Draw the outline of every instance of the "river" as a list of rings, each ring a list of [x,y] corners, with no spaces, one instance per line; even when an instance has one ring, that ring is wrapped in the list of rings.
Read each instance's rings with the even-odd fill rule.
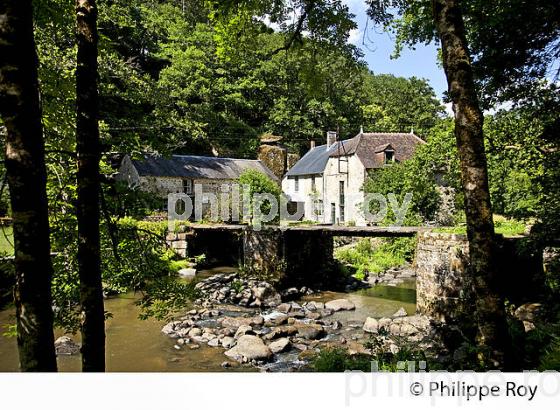
[[[138,320],[139,308],[135,305],[138,296],[131,293],[105,300],[105,309],[113,315],[106,323],[107,344],[106,349],[106,362],[108,371],[117,372],[187,372],[254,371],[255,369],[243,366],[225,369],[220,366],[226,358],[223,354],[224,349],[205,346],[195,350],[184,348],[178,351],[174,346],[174,341],[160,332],[164,323],[154,319]],[[344,323],[363,322],[367,316],[379,317],[390,316],[402,306],[410,315],[415,312],[415,281],[407,281],[398,286],[379,286],[350,293],[323,292],[304,298],[308,300],[325,301],[344,297],[356,305],[356,311],[336,312],[332,317]],[[16,339],[0,334],[0,371],[7,372],[18,371],[18,361]],[[75,356],[58,356],[59,371],[70,372],[81,371],[80,355]],[[4,333],[6,326],[15,323],[13,308],[0,311],[0,333]],[[208,276],[216,272],[232,271],[232,268],[217,268],[201,272],[201,276]],[[62,331],[55,331],[55,337],[62,336]],[[74,335],[73,339],[79,342],[79,335]]]

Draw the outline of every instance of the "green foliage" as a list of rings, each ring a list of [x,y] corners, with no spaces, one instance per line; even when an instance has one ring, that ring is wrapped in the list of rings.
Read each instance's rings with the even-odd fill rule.
[[[198,297],[198,292],[195,288],[196,282],[192,281],[187,282],[179,281],[172,277],[161,277],[150,281],[144,289],[144,295],[137,303],[141,309],[140,319],[146,319],[152,316],[158,320],[168,320],[173,317],[176,313],[184,309],[187,304]]]
[[[378,274],[392,267],[399,267],[412,260],[414,255],[416,243],[415,238],[393,238],[381,240],[379,245],[375,246],[370,239],[364,238],[357,242],[355,246],[349,247],[345,247],[335,250],[335,258],[344,263],[350,265],[356,269],[355,276],[359,279],[363,279],[366,273],[373,274]]]
[[[13,231],[11,226],[0,226],[0,255],[9,255],[13,254]]]
[[[318,372],[343,372],[349,370],[357,370],[365,372],[371,371],[371,357],[364,355],[356,355],[352,356],[348,354],[346,350],[341,348],[333,348],[329,349],[323,349],[314,357],[311,364],[313,369]]]
[[[370,372],[375,370],[392,372],[403,371],[408,371],[408,367],[405,363],[411,361],[415,362],[417,367],[420,361],[426,362],[426,356],[424,352],[416,346],[403,340],[396,341],[399,348],[397,353],[386,352],[378,348],[376,340],[372,339],[370,342],[366,342],[365,347],[374,351],[372,356],[362,354],[354,355],[350,355],[347,350],[338,347],[325,349],[321,350],[312,360],[311,365],[313,369],[318,372],[334,372],[355,371]],[[437,367],[435,364],[430,368],[434,369]]]
[[[258,171],[250,169],[242,173],[239,178],[239,185],[248,187],[248,193],[245,189],[244,194],[249,194],[250,204],[252,210],[254,205],[253,206],[254,195],[259,194],[270,194],[276,199],[276,203],[279,204],[281,192],[281,189],[277,183],[264,174]],[[269,200],[264,200],[260,207],[260,212],[263,214],[268,214],[270,213],[272,206]],[[280,215],[276,215],[275,221],[278,221]]]
[[[439,117],[443,116],[444,110],[442,104],[436,97],[435,93],[426,80],[414,77],[408,78],[397,77],[387,74],[364,76],[364,90],[366,101],[362,107],[364,119],[363,125],[366,129],[382,132],[401,132],[413,129],[418,135],[426,135],[436,124]]]

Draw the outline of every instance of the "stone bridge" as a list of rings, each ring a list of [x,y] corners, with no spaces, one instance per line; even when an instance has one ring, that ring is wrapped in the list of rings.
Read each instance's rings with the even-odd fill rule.
[[[463,309],[472,309],[473,302],[468,275],[468,241],[466,235],[433,232],[426,227],[356,227],[311,225],[282,227],[270,226],[258,230],[246,225],[186,225],[182,232],[168,234],[167,241],[176,252],[184,256],[205,254],[211,263],[238,266],[242,269],[284,287],[315,286],[328,285],[335,282],[339,273],[333,257],[333,236],[373,237],[418,237],[414,264],[417,275],[417,312],[442,320],[453,317]],[[538,293],[542,277],[542,259],[533,255],[521,255],[515,249],[524,238],[504,238],[498,234],[499,264],[505,278],[499,286],[508,299],[520,303],[530,295]]]
[[[371,237],[412,237],[427,229],[419,227],[369,227],[322,225],[266,226],[258,231],[247,225],[215,225],[193,224],[182,227],[184,232],[168,234],[167,239],[173,249],[182,256],[204,254],[211,262],[237,265],[250,272],[280,283],[284,286],[294,286],[326,283],[331,280],[335,270],[335,263],[333,257],[333,236]]]

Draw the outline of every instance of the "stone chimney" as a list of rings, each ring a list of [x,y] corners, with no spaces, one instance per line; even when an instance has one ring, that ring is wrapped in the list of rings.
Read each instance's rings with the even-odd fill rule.
[[[310,143],[310,148],[311,150],[315,148],[316,145],[314,140],[311,140]]]
[[[331,147],[337,140],[337,132],[333,131],[328,131],[327,134],[327,149]]]

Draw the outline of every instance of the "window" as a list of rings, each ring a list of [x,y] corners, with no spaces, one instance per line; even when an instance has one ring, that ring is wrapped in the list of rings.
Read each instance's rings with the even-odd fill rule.
[[[295,192],[298,192],[299,190],[299,177],[296,176],[294,180],[294,188]]]
[[[324,208],[323,201],[319,199],[314,202],[315,208],[315,214],[317,217],[321,217],[322,216],[324,212]]]
[[[344,222],[345,214],[345,194],[344,189],[345,189],[344,185],[344,181],[339,181],[339,218],[340,222]]]
[[[390,150],[386,150],[385,153],[385,164],[389,164],[394,162],[394,151]]]
[[[311,190],[312,192],[316,192],[316,184],[315,177],[311,177],[311,184],[312,182]]]
[[[183,189],[183,193],[190,195],[193,193],[193,181],[189,179],[185,179],[182,181]]]

